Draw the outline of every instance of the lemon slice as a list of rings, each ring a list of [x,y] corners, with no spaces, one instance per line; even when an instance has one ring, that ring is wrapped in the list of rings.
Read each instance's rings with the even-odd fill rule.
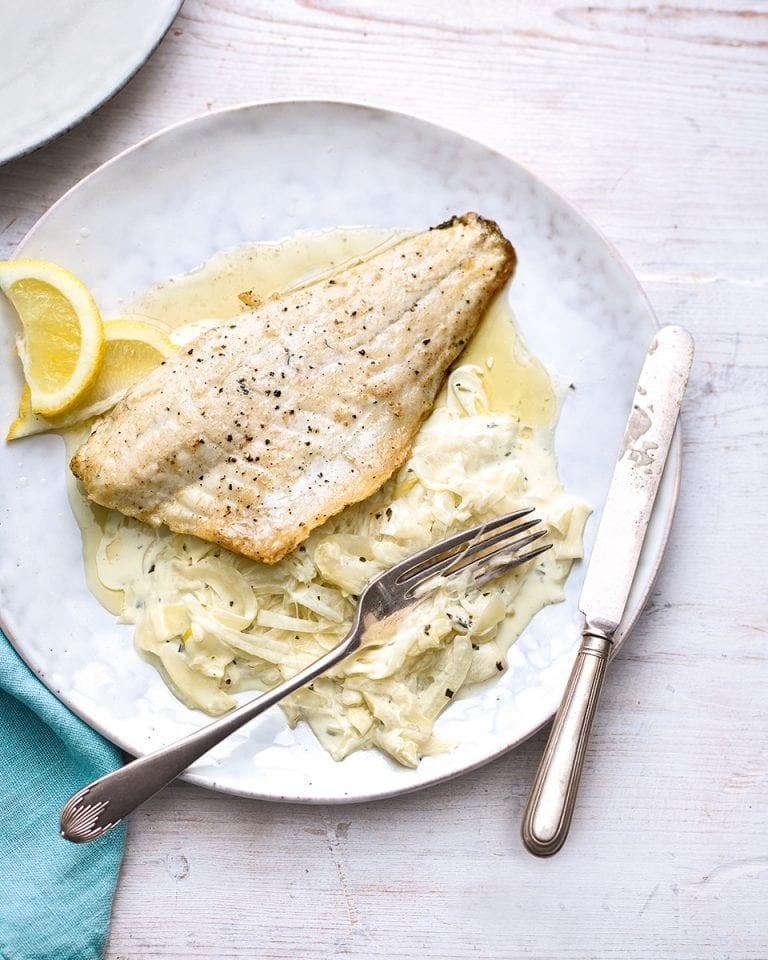
[[[98,308],[91,294],[81,281],[66,269],[46,261],[26,259],[0,262],[0,289],[10,299],[20,316],[24,334],[17,339],[17,347],[30,393],[32,411],[47,416],[59,415],[75,405],[96,376],[104,347],[103,327]]]
[[[10,440],[53,429],[61,429],[84,421],[107,411],[118,402],[130,387],[142,379],[164,359],[178,348],[161,329],[149,323],[133,320],[112,320],[103,324],[105,344],[103,358],[94,380],[81,396],[75,406],[55,417],[42,417],[33,412],[30,387],[25,385],[21,398],[18,417],[11,426],[6,438]]]

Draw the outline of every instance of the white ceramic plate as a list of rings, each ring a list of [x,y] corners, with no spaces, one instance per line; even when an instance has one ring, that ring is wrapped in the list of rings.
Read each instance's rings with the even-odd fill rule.
[[[656,323],[633,276],[597,232],[565,201],[513,161],[459,135],[403,115],[346,104],[307,102],[247,106],[206,116],[173,127],[107,163],[63,197],[34,228],[17,253],[54,260],[70,268],[91,287],[106,316],[118,313],[121,300],[172,274],[186,271],[214,252],[236,243],[279,238],[300,229],[358,224],[422,228],[471,209],[497,220],[518,249],[519,268],[507,291],[527,343],[552,370],[573,382],[557,433],[558,461],[567,490],[599,507],[605,497],[641,363]],[[131,628],[117,625],[92,597],[84,582],[79,533],[65,497],[63,442],[53,435],[4,444],[0,450],[0,608],[3,626],[26,661],[64,702],[109,738],[133,754],[143,754],[199,726],[205,718],[184,708],[133,650]],[[425,759],[417,770],[405,770],[376,751],[360,752],[337,764],[317,744],[305,724],[289,731],[280,708],[274,708],[192,766],[187,777],[196,783],[248,796],[309,802],[360,800],[396,794],[451,777],[485,762],[529,736],[555,712],[579,638],[577,603],[584,569],[577,564],[568,580],[567,601],[539,613],[509,654],[509,669],[496,683],[457,698],[437,723],[439,735],[458,744],[452,752]],[[660,559],[676,499],[680,452],[674,445],[626,617],[625,630],[639,614]],[[0,316],[0,423],[13,419],[21,381],[12,345],[15,323],[5,303]],[[587,550],[594,536],[599,508],[588,525]]]
[[[0,163],[27,152],[67,129],[89,114],[120,89],[144,63],[161,39],[179,10],[182,0],[39,0],[0,0],[0,21],[3,25],[0,68]]]

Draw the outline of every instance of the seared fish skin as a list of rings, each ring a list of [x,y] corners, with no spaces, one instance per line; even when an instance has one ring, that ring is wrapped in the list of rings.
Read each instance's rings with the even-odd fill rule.
[[[515,270],[516,254],[495,223],[471,213],[404,240],[368,260],[304,288],[272,298],[249,313],[206,332],[143,379],[98,424],[70,462],[91,500],[155,526],[164,524],[177,533],[192,534],[256,560],[274,564],[304,540],[312,529],[347,506],[374,493],[407,458],[416,432],[431,409],[447,371],[473,333],[487,305]]]

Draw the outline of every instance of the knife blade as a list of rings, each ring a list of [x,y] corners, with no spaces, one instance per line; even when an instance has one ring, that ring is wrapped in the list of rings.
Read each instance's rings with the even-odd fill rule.
[[[642,368],[579,600],[579,608],[590,625],[612,635],[620,623],[628,598],[674,431],[693,359],[693,338],[683,327],[669,325],[661,329],[651,343]]]
[[[526,848],[537,856],[549,856],[561,849],[570,828],[585,753],[615,633],[624,613],[674,432],[693,359],[694,341],[688,332],[677,325],[662,328],[651,343],[643,365],[580,596],[579,607],[585,618],[581,644],[535,778],[523,818],[521,835]]]

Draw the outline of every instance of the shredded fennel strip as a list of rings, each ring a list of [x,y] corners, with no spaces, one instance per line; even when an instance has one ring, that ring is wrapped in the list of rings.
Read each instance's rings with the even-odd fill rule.
[[[535,562],[465,597],[438,590],[406,617],[393,637],[382,645],[364,649],[282,703],[291,725],[306,719],[322,745],[338,760],[363,747],[376,746],[404,765],[415,766],[423,756],[446,749],[432,733],[437,717],[465,685],[497,676],[506,666],[505,651],[496,641],[500,623],[512,617],[515,638],[538,609],[563,598],[563,584],[573,560],[581,556],[582,532],[590,508],[564,493],[557,477],[555,461],[540,432],[521,425],[513,416],[490,412],[479,367],[464,365],[450,375],[444,404],[436,409],[420,431],[408,462],[376,495],[347,509],[313,532],[305,543],[275,566],[262,565],[190,536],[174,535],[111,512],[97,554],[97,574],[104,585],[126,595],[121,621],[135,624],[136,645],[158,665],[175,694],[187,705],[215,715],[232,708],[236,691],[267,689],[316,659],[347,634],[360,592],[371,576],[449,534],[523,506],[535,506],[555,546]],[[535,578],[535,594],[515,609],[529,578]]]

